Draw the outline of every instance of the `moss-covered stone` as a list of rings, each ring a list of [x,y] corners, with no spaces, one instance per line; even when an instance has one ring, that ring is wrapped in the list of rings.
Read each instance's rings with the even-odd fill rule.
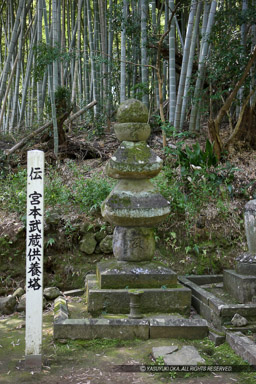
[[[143,123],[147,123],[148,119],[148,110],[146,106],[141,101],[134,99],[129,99],[120,104],[117,114],[117,121],[120,123],[128,123],[132,122]]]
[[[121,180],[116,186],[108,197],[104,202],[102,206],[102,214],[104,218],[114,225],[123,226],[137,226],[152,227],[162,221],[166,217],[167,217],[170,211],[170,204],[161,194],[157,192],[153,185],[148,180]]]
[[[100,249],[103,253],[108,254],[113,252],[113,244],[112,246],[113,240],[113,236],[111,235],[107,235],[100,243],[99,245]]]
[[[5,315],[9,315],[9,314],[13,313],[16,306],[16,298],[13,296],[9,296],[7,297],[1,297],[0,300],[0,313]]]
[[[92,233],[89,232],[84,235],[82,240],[80,244],[80,250],[85,253],[88,254],[92,254],[96,248],[97,242],[95,239],[95,235]]]
[[[163,163],[159,156],[156,155],[145,142],[141,141],[135,143],[127,141],[124,141],[109,161],[106,168],[106,172],[108,176],[113,178],[130,179],[146,179],[155,177],[161,170]]]
[[[145,123],[132,123],[128,122],[126,123],[116,123],[114,126],[114,130],[117,137],[119,141],[130,141],[134,142],[141,141],[145,141],[149,138],[151,130],[149,124]]]

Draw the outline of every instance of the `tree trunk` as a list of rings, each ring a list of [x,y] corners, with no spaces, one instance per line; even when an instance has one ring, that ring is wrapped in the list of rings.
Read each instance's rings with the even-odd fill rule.
[[[148,62],[147,51],[147,25],[148,5],[148,1],[146,0],[141,0],[141,76],[143,88],[143,93],[142,100],[147,106],[147,108],[149,104],[148,91],[147,93],[148,87],[148,70],[147,66]]]
[[[121,59],[120,80],[120,102],[122,103],[126,98],[126,62],[125,64],[126,58],[126,31],[125,24],[127,20],[127,0],[123,0],[123,8],[122,15],[123,17],[121,35]]]
[[[182,63],[180,78],[179,83],[177,99],[175,114],[175,119],[174,124],[175,128],[179,131],[181,127],[180,126],[181,115],[182,103],[184,92],[186,78],[190,51],[192,34],[194,21],[195,11],[196,13],[197,4],[196,0],[192,0],[191,5],[191,6],[187,28],[185,43],[183,56]]]
[[[176,77],[175,56],[175,23],[174,16],[172,19],[170,32],[169,35],[169,121],[171,125],[174,125],[175,114],[176,100]],[[173,10],[174,12],[174,0],[169,0],[169,19],[172,15]]]

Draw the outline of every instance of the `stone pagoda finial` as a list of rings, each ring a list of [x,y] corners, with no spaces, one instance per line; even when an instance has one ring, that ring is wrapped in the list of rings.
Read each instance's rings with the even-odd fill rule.
[[[114,127],[117,138],[122,141],[120,146],[107,164],[106,171],[108,176],[120,180],[102,205],[102,216],[108,221],[116,226],[113,238],[113,251],[116,258],[120,261],[142,261],[151,260],[154,255],[155,245],[153,227],[163,221],[168,215],[170,211],[170,204],[155,188],[149,180],[157,175],[162,168],[162,161],[150,148],[146,141],[150,134],[150,127],[147,123],[148,117],[148,111],[145,105],[141,102],[132,98],[122,103],[119,108],[117,114],[117,122]]]

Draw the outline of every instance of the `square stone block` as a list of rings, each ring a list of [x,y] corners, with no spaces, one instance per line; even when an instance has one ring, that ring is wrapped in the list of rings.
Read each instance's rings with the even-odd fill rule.
[[[256,296],[256,276],[248,275],[242,275],[233,270],[225,270],[223,276],[224,288],[240,303],[247,303],[252,301],[253,296]]]
[[[101,290],[102,289],[148,288],[160,288],[163,286],[170,288],[176,286],[177,282],[177,276],[175,272],[158,262],[141,262],[137,263],[118,261],[114,259],[97,263],[97,276]]]

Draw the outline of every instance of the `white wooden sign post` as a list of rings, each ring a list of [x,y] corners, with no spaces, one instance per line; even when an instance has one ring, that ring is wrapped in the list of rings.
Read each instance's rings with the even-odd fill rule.
[[[28,151],[27,162],[27,226],[26,249],[26,318],[25,347],[25,364],[26,368],[37,369],[41,369],[42,363],[42,326],[43,304],[43,249],[44,227],[44,152],[38,150]]]

